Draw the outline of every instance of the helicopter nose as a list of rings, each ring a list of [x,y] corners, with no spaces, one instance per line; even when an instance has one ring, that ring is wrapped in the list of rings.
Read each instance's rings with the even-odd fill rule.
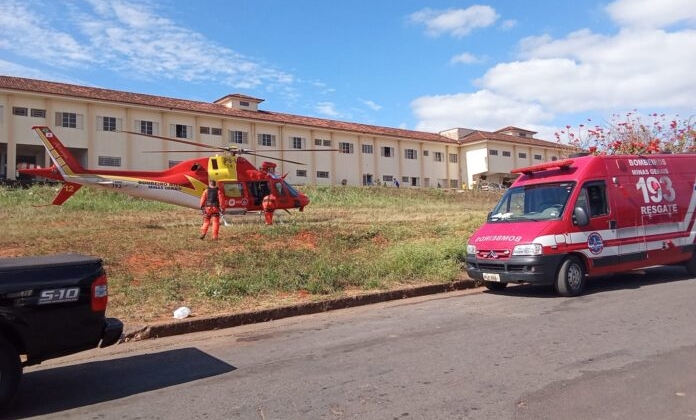
[[[308,196],[301,194],[300,198],[301,206],[302,208],[308,205],[310,201]]]

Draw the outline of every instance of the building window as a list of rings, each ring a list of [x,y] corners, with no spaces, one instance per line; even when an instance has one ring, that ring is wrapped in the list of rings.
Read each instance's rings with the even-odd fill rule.
[[[452,163],[457,163],[458,161],[458,155],[456,154],[449,154],[449,162]]]
[[[498,150],[492,149],[488,151],[491,156],[498,156]]]
[[[522,159],[526,159],[527,158],[527,154],[523,152],[519,152],[521,153],[518,153],[518,158]]]
[[[139,120],[135,120],[135,130],[141,134],[150,135],[157,135],[159,132],[158,127],[159,129],[159,123],[157,123],[150,121]]]
[[[542,156],[543,155],[537,154],[534,155],[534,160],[541,160],[543,159]]]
[[[387,182],[388,183],[392,182],[394,178],[393,177],[392,175],[383,175],[382,180],[383,182]]]
[[[305,139],[300,137],[290,137],[290,148],[295,149],[304,149]]]
[[[394,148],[392,147],[381,147],[381,156],[386,157],[394,157]]]
[[[434,161],[437,162],[442,162],[443,160],[443,153],[441,152],[434,152]]]
[[[318,146],[331,147],[331,140],[327,139],[315,138],[315,146]]]
[[[62,112],[56,112],[56,126],[68,128],[73,128],[82,129],[83,125],[83,115],[74,113]]]
[[[200,134],[210,134],[210,127],[206,127],[202,126],[199,128]]]
[[[405,154],[404,155],[405,159],[409,159],[412,160],[417,159],[417,150],[413,149],[406,149],[404,150]]]
[[[97,125],[96,127],[97,131],[120,131],[122,127],[121,126],[121,119],[113,117],[103,117],[97,116]]]
[[[276,136],[271,134],[258,134],[258,145],[262,146],[271,147],[275,147],[276,145]]]
[[[121,165],[121,158],[119,157],[105,156],[99,156],[98,159],[98,165],[101,166],[120,167]]]
[[[362,147],[362,153],[368,154],[372,154],[373,152],[373,145],[371,144],[363,144]]]
[[[339,145],[339,153],[343,153],[350,154],[354,153],[353,148],[353,143],[343,142],[339,142],[338,147]]]
[[[248,132],[240,131],[229,131],[230,137],[230,143],[237,144],[248,144]]]
[[[328,179],[329,177],[329,172],[327,171],[317,171],[317,178],[321,178]]]
[[[28,116],[28,108],[24,107],[13,107],[12,109],[13,115],[20,116]]]
[[[299,177],[303,177],[301,178],[307,177],[307,170],[296,170],[296,176]]]
[[[171,168],[183,162],[179,160],[168,160],[168,167]]]
[[[424,150],[423,152],[423,156],[426,157],[430,156],[429,155],[429,151],[428,150]]]
[[[458,180],[454,179],[449,180],[450,188],[457,189],[459,184]]]
[[[222,128],[211,128],[211,135],[218,136],[222,136]]]
[[[511,157],[511,152],[509,151],[503,151],[502,154],[503,157]]]
[[[46,116],[46,110],[42,109],[33,109],[32,107],[31,112],[31,117],[40,118],[45,118]]]
[[[239,102],[240,106],[247,107],[251,106],[249,105],[251,104],[247,101],[241,101]]]
[[[193,127],[189,125],[177,124],[170,124],[170,135],[171,137],[191,139],[193,136]]]

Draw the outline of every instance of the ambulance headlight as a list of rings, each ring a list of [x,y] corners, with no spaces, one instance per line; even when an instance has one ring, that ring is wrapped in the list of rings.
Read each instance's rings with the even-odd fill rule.
[[[543,251],[542,249],[542,245],[534,243],[532,244],[528,244],[518,245],[514,247],[512,254],[514,256],[527,256],[542,255]]]
[[[475,245],[467,244],[467,246],[466,251],[468,255],[475,255],[477,252],[476,246]]]

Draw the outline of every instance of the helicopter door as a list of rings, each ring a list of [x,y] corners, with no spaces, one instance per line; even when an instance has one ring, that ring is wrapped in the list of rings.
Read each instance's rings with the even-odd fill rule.
[[[221,189],[225,198],[225,207],[229,209],[237,208],[242,209],[246,209],[248,205],[248,200],[245,195],[243,183],[230,181],[220,181],[218,185]]]
[[[247,182],[247,188],[249,192],[250,207],[249,210],[257,210],[261,209],[262,201],[265,196],[269,194],[270,190],[267,181],[254,181],[252,182]]]

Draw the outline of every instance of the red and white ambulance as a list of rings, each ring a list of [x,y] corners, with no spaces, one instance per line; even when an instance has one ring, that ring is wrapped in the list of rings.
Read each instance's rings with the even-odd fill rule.
[[[511,283],[553,284],[560,295],[575,296],[582,293],[587,277],[626,271],[657,265],[683,264],[691,275],[696,275],[694,211],[696,204],[696,155],[680,154],[581,156],[512,170],[520,175],[488,216],[487,221],[470,238],[467,245],[466,270],[471,278],[482,281],[489,289],[498,290]]]

